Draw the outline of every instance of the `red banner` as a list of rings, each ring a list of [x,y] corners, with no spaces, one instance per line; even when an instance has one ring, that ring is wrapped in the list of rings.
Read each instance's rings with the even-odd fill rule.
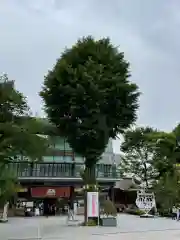
[[[33,187],[35,188],[31,188],[31,195],[32,197],[43,198],[54,198],[65,197],[69,197],[70,195],[70,187]]]

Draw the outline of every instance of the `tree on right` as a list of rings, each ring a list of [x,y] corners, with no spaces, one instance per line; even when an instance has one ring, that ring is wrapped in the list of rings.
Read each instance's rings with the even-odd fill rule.
[[[123,135],[123,141],[121,145],[121,150],[122,154],[120,163],[119,168],[123,176],[130,174],[133,176],[137,177],[144,183],[146,188],[149,188],[149,184],[159,179],[167,173],[172,176],[174,175],[176,170],[175,166],[178,159],[180,159],[180,152],[176,142],[176,136],[174,132],[163,132],[153,128],[149,127],[135,127],[126,131]]]
[[[123,141],[121,145],[121,152],[122,152],[120,165],[119,166],[120,171],[123,177],[124,176],[130,175],[133,177],[137,178],[143,183],[146,188],[149,188],[149,183],[157,176],[157,172],[153,164],[154,156],[154,149],[152,139],[152,135],[153,137],[155,133],[156,135],[156,130],[150,127],[135,127],[126,131],[123,135]]]

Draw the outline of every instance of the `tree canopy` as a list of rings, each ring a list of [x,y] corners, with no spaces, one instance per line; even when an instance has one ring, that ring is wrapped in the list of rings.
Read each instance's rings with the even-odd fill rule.
[[[154,189],[156,196],[156,200],[159,205],[160,205],[160,209],[163,211],[167,211],[169,213],[174,205],[177,206],[175,205],[179,204],[180,196],[180,176],[177,172],[172,175],[167,172],[159,179],[159,181],[154,185]]]
[[[168,133],[164,132],[157,132],[152,138],[154,149],[153,163],[158,172],[158,177],[162,177],[163,175],[167,173],[172,175],[174,174],[175,166],[178,157],[179,159],[180,155],[180,151],[176,151],[176,137],[174,133],[172,132]]]
[[[29,109],[25,98],[22,93],[21,93],[15,89],[14,82],[9,80],[6,74],[0,77],[0,199],[9,194],[14,187],[12,187],[16,182],[16,178],[12,173],[8,166],[8,164],[14,161],[18,157],[22,155],[27,158],[31,161],[35,161],[40,159],[43,155],[47,148],[47,140],[33,133],[37,130],[37,133],[40,126],[37,122],[35,118],[30,117],[29,113]]]
[[[173,175],[175,171],[175,165],[178,159],[180,159],[180,152],[178,148],[177,150],[176,137],[174,131],[169,133],[164,132],[153,129],[149,127],[136,127],[138,128],[131,129],[125,132],[124,136],[124,140],[121,145],[122,157],[121,162],[119,167],[122,174],[130,173],[134,175],[139,177],[143,182],[146,182],[146,186],[148,186],[148,181],[158,179],[162,177],[166,173]]]
[[[40,126],[35,118],[30,117],[29,113],[29,109],[27,104],[26,99],[20,92],[16,90],[14,86],[14,82],[8,80],[7,75],[1,76],[0,81],[0,162],[14,160],[14,157],[21,154],[35,160],[41,157],[47,147],[47,141],[34,133],[39,131]]]
[[[131,174],[136,177],[138,177],[141,181],[145,183],[147,188],[149,185],[149,181],[150,181],[156,177],[157,173],[157,172],[153,164],[154,150],[154,146],[152,141],[152,137],[156,132],[157,131],[149,127],[136,127],[138,128],[131,129],[126,131],[124,135],[123,134],[124,139],[121,146],[122,155],[121,160],[119,167],[121,172],[122,172],[122,175]]]
[[[96,40],[89,36],[80,40],[70,48],[65,50],[57,61],[53,69],[49,72],[45,78],[43,88],[40,94],[44,101],[47,114],[50,121],[57,126],[61,135],[65,137],[74,151],[85,158],[86,167],[91,167],[97,162],[104,151],[107,144],[110,138],[115,138],[119,132],[120,134],[133,123],[135,122],[137,116],[136,111],[138,107],[138,101],[139,93],[137,85],[130,82],[129,63],[125,60],[123,52],[120,52],[118,48],[113,46],[108,38]]]

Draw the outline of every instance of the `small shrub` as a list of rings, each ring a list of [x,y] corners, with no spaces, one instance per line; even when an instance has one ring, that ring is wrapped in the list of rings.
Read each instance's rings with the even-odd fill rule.
[[[126,208],[125,213],[134,215],[138,215],[139,216],[144,214],[145,212],[141,210],[137,209],[127,209]]]
[[[92,219],[88,220],[88,221],[86,224],[85,222],[81,223],[81,226],[97,226],[97,221]]]
[[[163,217],[172,217],[172,214],[169,209],[165,209],[162,208],[158,209],[159,215]]]
[[[87,224],[87,226],[97,226],[97,224],[96,220],[89,220]]]
[[[104,210],[104,214],[108,217],[110,215],[116,217],[117,215],[117,210],[115,206],[112,201],[108,200],[105,200],[103,206]]]

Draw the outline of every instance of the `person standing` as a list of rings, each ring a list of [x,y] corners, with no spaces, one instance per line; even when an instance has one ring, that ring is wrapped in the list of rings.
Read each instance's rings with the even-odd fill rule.
[[[176,210],[177,214],[176,218],[178,222],[179,220],[179,216],[180,218],[179,214],[180,216],[179,206],[178,204],[177,208],[177,212]]]
[[[74,208],[73,203],[70,199],[68,202],[68,216],[67,221],[72,220],[74,220]]]
[[[174,221],[177,217],[177,210],[175,206],[173,206],[172,211],[172,218]]]

